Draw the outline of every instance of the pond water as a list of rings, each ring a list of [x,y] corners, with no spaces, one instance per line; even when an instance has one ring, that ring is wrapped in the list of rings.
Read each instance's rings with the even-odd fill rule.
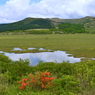
[[[51,62],[60,63],[64,61],[67,62],[65,61],[69,61],[69,63],[71,63],[80,62],[81,60],[81,58],[75,58],[72,56],[68,56],[71,54],[66,54],[66,52],[65,51],[61,51],[57,50],[59,51],[50,52],[50,50],[47,51],[49,52],[45,52],[33,53],[12,53],[4,52],[0,51],[0,53],[2,53],[10,58],[11,60],[16,61],[20,59],[20,58],[23,59],[29,59],[30,61],[30,65],[33,66],[37,65],[39,61],[47,62]],[[16,50],[20,50],[20,51],[23,49],[18,48],[14,48],[13,51]],[[46,49],[40,48],[38,49],[40,50],[44,50]],[[30,49],[36,49],[34,48],[27,48]]]

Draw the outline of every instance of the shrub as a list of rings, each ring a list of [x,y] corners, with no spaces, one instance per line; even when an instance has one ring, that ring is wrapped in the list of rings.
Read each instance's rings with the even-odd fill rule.
[[[0,54],[0,61],[5,62],[9,62],[7,63],[11,62],[11,58],[10,60],[7,56]]]
[[[29,73],[28,78],[24,78],[20,81],[17,82],[20,84],[19,90],[20,89],[21,90],[27,88],[34,90],[32,89],[34,88],[35,89],[42,90],[47,89],[53,85],[53,83],[51,82],[54,78],[55,77],[50,77],[50,72],[44,71],[46,72],[38,72],[38,71],[33,75],[34,74],[30,74]]]
[[[55,79],[54,82],[55,87],[54,90],[56,91],[57,95],[63,94],[63,93],[64,92],[68,93],[69,92],[74,93],[72,95],[75,93],[77,93],[81,91],[81,88],[79,82],[74,76],[68,75],[63,75],[63,77],[61,78]],[[69,94],[65,94],[63,95],[71,95]]]

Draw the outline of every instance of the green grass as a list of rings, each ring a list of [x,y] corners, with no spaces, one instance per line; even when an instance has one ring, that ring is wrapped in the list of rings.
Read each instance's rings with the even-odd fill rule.
[[[15,47],[19,47],[23,49],[26,49],[30,47],[41,47],[47,49],[58,50],[67,51],[67,53],[74,54],[75,57],[95,57],[95,35],[93,34],[53,34],[47,35],[48,34],[44,35],[0,35],[0,50],[3,51],[10,52],[10,50],[11,50]]]

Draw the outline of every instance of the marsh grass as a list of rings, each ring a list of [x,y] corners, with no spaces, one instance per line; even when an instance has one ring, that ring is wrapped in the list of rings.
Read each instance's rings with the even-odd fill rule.
[[[95,35],[93,34],[52,34],[48,35],[46,34],[44,35],[0,35],[0,49],[1,51],[10,52],[14,47],[18,47],[23,49],[24,47],[24,49],[27,48],[32,47],[48,49],[57,50],[67,51],[67,53],[72,54],[76,57],[95,57]],[[28,52],[27,50],[26,52]],[[49,39],[46,39],[47,38]]]
[[[50,51],[46,50],[42,50],[34,49],[32,50],[17,50],[9,51],[10,53],[14,52],[12,53],[32,53],[45,52],[53,52],[53,50]]]

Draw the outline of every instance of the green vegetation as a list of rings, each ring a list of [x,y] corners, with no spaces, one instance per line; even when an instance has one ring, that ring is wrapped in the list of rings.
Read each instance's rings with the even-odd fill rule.
[[[58,28],[57,25],[64,23],[65,24],[66,23],[74,25],[74,23],[76,27],[78,24],[80,28],[80,26],[84,27],[86,33],[95,33],[95,17],[93,17],[87,16],[87,17],[76,19],[62,19],[54,18],[50,19],[55,26],[57,28]],[[77,26],[76,32],[76,33],[82,33],[81,30],[83,28],[79,29]],[[80,31],[80,32],[78,30],[77,32],[78,28]],[[70,33],[72,33],[71,31]],[[68,28],[69,28],[69,27],[68,26]],[[72,28],[73,28],[73,27],[72,26]],[[74,30],[75,30],[75,29],[74,28]],[[75,32],[74,31],[74,33],[75,33]]]
[[[0,24],[0,27],[2,27],[8,24]]]
[[[54,50],[58,50],[67,51],[67,53],[72,54],[76,57],[82,57],[95,58],[95,35],[93,34],[48,34],[48,35],[46,34],[44,35],[0,35],[0,51],[9,52],[12,50],[13,50],[14,47],[18,47],[22,49],[26,49],[30,47],[36,47],[41,48]],[[26,52],[28,52],[27,50]]]
[[[48,29],[37,29],[39,30],[35,29],[31,29],[29,30],[28,30],[23,31],[27,34],[53,34],[51,33],[53,32]]]
[[[27,34],[53,34],[51,33],[53,32],[48,29],[31,29],[27,30],[20,30],[16,31],[18,30],[12,31],[6,31],[1,33],[1,35],[16,35],[20,34],[18,35]]]
[[[67,62],[60,63],[56,63],[50,62],[46,63],[38,62],[40,63],[36,66],[29,66],[29,61],[27,60],[21,60],[21,59],[18,61],[12,61],[7,57],[3,55],[0,55],[0,95],[95,95],[95,61],[85,61],[77,63],[72,64]],[[40,82],[44,83],[44,80],[40,80],[39,81],[39,77],[36,77],[39,75],[38,71],[39,72],[42,72],[43,77],[40,78],[45,78],[45,81],[48,81],[47,83],[49,83],[49,81],[46,79],[52,80],[52,85],[49,85],[49,87],[41,86],[40,86]],[[31,76],[32,80],[33,83],[37,83],[37,85],[35,84],[26,85],[28,86],[26,88],[25,86],[26,84],[27,76]],[[21,85],[20,90],[19,88],[20,84],[19,86],[18,82],[22,84]],[[44,75],[46,71],[47,76],[44,76]],[[51,76],[50,78],[48,74],[51,74]],[[38,74],[38,75],[36,76],[35,73]],[[22,79],[22,82],[19,81]],[[21,87],[24,86],[24,89]],[[41,73],[40,75],[41,77]],[[38,84],[39,86],[37,86]]]
[[[30,66],[29,64],[29,60],[27,59],[23,60],[21,59],[18,61],[13,61],[11,60],[7,57],[2,54],[0,54],[0,95],[95,95],[95,60],[91,60],[91,58],[95,58],[95,18],[93,17],[84,17],[86,18],[74,19],[61,19],[55,18],[51,19],[33,18],[27,18],[21,21],[15,22],[16,23],[4,24],[0,24],[0,51],[9,52],[14,52],[12,48],[18,47],[26,50],[20,51],[15,51],[15,53],[38,52],[39,52],[38,49],[31,50],[27,50],[29,47],[40,48],[55,50],[61,50],[74,55],[74,57],[83,57],[81,62],[70,64],[72,63],[66,62],[58,63],[48,62],[44,63],[40,61],[38,65],[36,66]],[[30,79],[28,77],[31,75]],[[20,85],[18,83],[19,81]]]
[[[63,24],[58,24],[58,30],[59,28],[62,32],[63,30],[63,33],[67,34],[72,33],[72,34],[77,33],[86,33],[85,28],[84,29],[83,25],[79,24],[75,24],[65,23],[61,23]]]
[[[53,18],[49,19],[37,18],[27,18],[23,20],[17,22],[6,24],[0,24],[0,32],[3,33],[24,34],[55,34],[53,33],[58,34],[68,34],[73,33],[71,34],[78,33],[90,33],[94,34],[95,32],[95,17],[83,17],[85,18],[73,19],[63,19]],[[39,31],[35,29],[37,29],[42,29],[42,32],[41,30]],[[49,30],[50,28],[50,32]],[[34,29],[36,30],[33,30]],[[44,29],[46,30],[43,30]]]
[[[94,57],[95,59],[95,44],[94,46],[95,40],[95,35],[93,34],[54,34],[36,35],[30,34],[32,35],[0,35],[0,51],[11,52],[11,49],[12,51],[14,47],[18,47],[24,49],[26,49],[30,47],[42,47],[46,49],[59,50],[67,51],[67,53],[70,53],[77,57],[85,57],[87,58],[83,58],[84,61],[72,64],[68,62],[57,63],[49,62],[45,63],[41,62],[36,66],[29,66],[29,61],[28,59],[24,60],[20,59],[19,61],[13,61],[11,60],[7,57],[2,54],[0,56],[0,95],[94,95],[95,93],[95,62],[94,60],[88,61],[89,59]],[[35,75],[35,74],[37,71],[42,72],[50,72],[51,76],[50,78],[54,77],[52,81],[52,84],[54,85],[49,85],[49,88],[38,88],[41,87],[41,82]],[[38,86],[32,84],[24,89],[20,90],[19,87],[20,86],[17,82],[27,78],[27,77],[31,72],[33,76],[35,76],[37,83]],[[37,52],[36,48],[33,52]],[[26,50],[26,51],[23,52],[31,52]]]
[[[3,31],[14,31],[14,30],[27,30],[27,29],[50,29],[53,28],[53,25],[51,24],[51,21],[46,19],[41,19],[41,18],[26,18],[26,19],[14,23],[6,24],[6,25],[2,25],[2,27],[0,27],[0,32],[3,32]],[[1,26],[1,25],[0,26]]]

